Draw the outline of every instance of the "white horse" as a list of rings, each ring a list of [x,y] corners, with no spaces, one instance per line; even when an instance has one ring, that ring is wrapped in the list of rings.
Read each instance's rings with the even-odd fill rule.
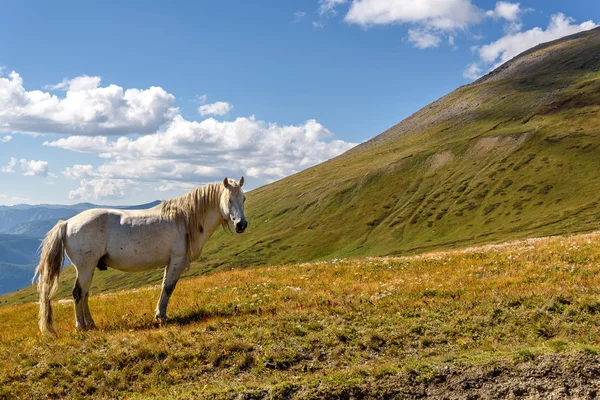
[[[248,225],[244,213],[245,194],[241,188],[244,181],[243,176],[238,183],[227,178],[221,183],[213,183],[197,188],[182,196],[164,201],[153,208],[142,210],[89,209],[65,221],[60,221],[48,233],[42,243],[42,253],[34,278],[39,274],[38,290],[40,297],[39,326],[42,333],[56,333],[53,323],[51,299],[57,288],[60,269],[66,252],[76,269],[77,276],[72,293],[75,305],[76,327],[79,331],[95,327],[88,305],[89,290],[95,269],[105,270],[108,266],[122,271],[137,272],[166,266],[164,276],[161,295],[155,311],[155,318],[160,322],[166,321],[167,304],[181,274],[200,254],[203,246],[220,225],[229,230],[234,226],[237,233],[243,233]]]

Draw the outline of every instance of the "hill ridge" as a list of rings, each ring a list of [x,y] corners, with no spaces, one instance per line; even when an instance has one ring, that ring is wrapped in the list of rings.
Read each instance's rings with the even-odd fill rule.
[[[397,124],[387,129],[380,134],[356,146],[338,157],[354,154],[367,148],[379,145],[400,136],[412,133],[418,130],[418,126],[410,126],[410,123],[428,109],[436,109],[438,105],[451,98],[451,95],[462,89],[481,84],[496,78],[503,73],[510,72],[511,67],[516,63],[522,60],[533,53],[564,43],[583,38],[593,37],[600,41],[600,27],[581,32],[551,41],[542,43],[521,53],[487,73],[473,82],[460,86],[453,91],[426,105],[408,116]]]

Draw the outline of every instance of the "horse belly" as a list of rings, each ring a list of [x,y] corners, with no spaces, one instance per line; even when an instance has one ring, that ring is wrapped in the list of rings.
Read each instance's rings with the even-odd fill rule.
[[[172,253],[173,254],[175,238],[173,233],[167,226],[152,226],[129,226],[124,235],[111,235],[107,248],[107,253],[103,261],[110,267],[116,269],[130,272],[143,271],[161,267],[169,264]]]

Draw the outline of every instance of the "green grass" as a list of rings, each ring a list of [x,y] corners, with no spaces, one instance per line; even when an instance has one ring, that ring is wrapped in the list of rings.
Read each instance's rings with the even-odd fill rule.
[[[225,271],[180,282],[170,305],[171,322],[165,327],[156,327],[152,321],[152,312],[160,290],[154,287],[91,297],[90,306],[99,329],[85,334],[74,331],[73,303],[54,302],[59,338],[39,337],[36,321],[36,304],[0,307],[0,397],[14,398],[111,397],[233,398],[238,394],[260,397],[284,398],[294,395],[317,398],[380,387],[382,397],[420,385],[435,384],[446,367],[465,369],[490,365],[512,369],[525,363],[534,363],[544,355],[586,355],[594,358],[600,349],[600,232],[578,236],[528,240],[500,245],[406,257],[364,258]]]

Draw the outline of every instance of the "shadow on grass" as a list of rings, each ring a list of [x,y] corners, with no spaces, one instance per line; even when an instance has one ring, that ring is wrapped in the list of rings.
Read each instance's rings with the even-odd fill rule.
[[[225,309],[213,309],[197,308],[190,310],[186,310],[174,311],[173,315],[168,318],[167,322],[162,324],[156,321],[146,313],[132,318],[128,321],[120,320],[101,327],[100,330],[105,332],[118,331],[137,331],[154,329],[176,325],[179,326],[185,326],[203,322],[207,322],[219,318],[231,318],[248,316],[252,315],[259,316],[266,312],[260,308],[256,309],[239,310],[237,307]],[[270,309],[268,314],[276,314],[276,309]]]

